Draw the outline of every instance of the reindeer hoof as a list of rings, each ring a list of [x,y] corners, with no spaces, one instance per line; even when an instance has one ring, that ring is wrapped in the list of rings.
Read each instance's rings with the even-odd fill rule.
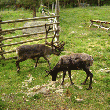
[[[87,90],[91,90],[92,88],[93,87],[89,87],[88,89],[87,87]]]
[[[51,65],[51,63],[48,64]]]
[[[21,70],[17,69],[17,73],[18,72]]]
[[[84,82],[82,83],[81,84],[81,85],[85,85],[87,83]]]
[[[71,84],[72,85],[74,85],[73,81]]]
[[[62,82],[61,85],[64,85],[64,82]]]
[[[36,66],[38,65],[34,65],[34,68],[38,67]]]

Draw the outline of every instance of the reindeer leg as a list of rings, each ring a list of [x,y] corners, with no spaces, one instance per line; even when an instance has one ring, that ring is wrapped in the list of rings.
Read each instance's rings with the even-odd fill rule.
[[[34,67],[35,69],[37,66],[37,64],[40,57],[37,57],[37,60]]]
[[[90,82],[88,90],[93,88],[92,87],[92,85],[91,87],[92,83],[92,79],[93,75],[90,71]]]
[[[84,82],[80,84],[85,85],[87,80],[89,76],[88,72],[87,74],[86,72],[87,76]]]
[[[85,71],[87,75],[87,76],[84,82],[82,83],[85,84],[89,76],[90,76],[90,81],[89,88],[87,90],[93,89],[92,88],[91,84],[92,86],[92,79],[93,75],[87,67],[86,66],[82,69]]]
[[[51,69],[50,64],[48,59],[44,56],[44,59],[48,62],[49,68],[50,69]]]
[[[19,60],[18,58],[16,62],[17,72],[21,71],[20,70],[20,68],[19,63],[26,60],[26,58],[20,58]]]
[[[71,70],[68,70],[69,75],[71,83],[71,85],[75,84],[72,82],[71,75]]]
[[[62,85],[64,85],[64,79],[66,74],[66,70],[64,70],[63,73],[63,80],[61,84]]]

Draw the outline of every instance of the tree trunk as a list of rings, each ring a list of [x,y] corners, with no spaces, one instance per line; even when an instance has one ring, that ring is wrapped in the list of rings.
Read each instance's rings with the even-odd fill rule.
[[[48,1],[48,13],[49,11],[49,0]]]
[[[81,0],[78,0],[78,4],[80,7]]]
[[[33,17],[36,17],[36,0],[33,0]]]
[[[100,6],[100,0],[98,0],[98,6]]]

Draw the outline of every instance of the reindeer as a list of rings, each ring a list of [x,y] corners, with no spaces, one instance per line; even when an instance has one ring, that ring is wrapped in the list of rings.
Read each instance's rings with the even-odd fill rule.
[[[56,81],[56,79],[58,72],[63,71],[63,80],[61,84],[62,85],[64,84],[64,80],[66,73],[66,71],[68,71],[70,79],[72,86],[74,83],[72,82],[71,75],[71,70],[82,70],[82,69],[86,72],[87,76],[84,82],[80,84],[85,85],[88,78],[89,76],[90,78],[90,82],[88,90],[91,89],[92,89],[92,79],[93,75],[90,71],[89,69],[91,65],[92,67],[93,61],[92,55],[91,57],[90,55],[83,53],[74,53],[69,55],[64,55],[60,57],[60,59],[54,68],[49,71],[47,71],[48,75],[45,76],[48,76],[50,74],[52,77],[52,81]]]
[[[25,45],[19,46],[16,50],[16,52],[18,56],[16,63],[17,71],[18,73],[20,70],[20,68],[19,63],[28,59],[33,59],[34,61],[36,57],[37,59],[34,67],[36,68],[37,66],[38,61],[40,57],[44,57],[44,58],[48,63],[50,69],[50,64],[48,58],[47,60],[47,56],[52,54],[59,55],[60,55],[61,52],[64,48],[65,43],[63,42],[59,43],[58,45],[54,45],[53,41],[55,37],[58,30],[55,30],[55,33],[53,38],[51,42],[52,43],[49,43],[46,41],[49,30],[51,29],[49,25],[49,27],[48,30],[45,23],[46,34],[45,43],[46,44],[39,44],[29,45]]]

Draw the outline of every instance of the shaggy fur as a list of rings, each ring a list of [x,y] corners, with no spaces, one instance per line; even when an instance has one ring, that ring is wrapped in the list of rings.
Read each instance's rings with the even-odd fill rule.
[[[52,77],[52,81],[56,81],[56,79],[58,72],[63,71],[63,80],[61,84],[63,85],[65,76],[66,75],[66,71],[68,71],[71,83],[71,84],[75,84],[72,82],[71,75],[71,70],[84,70],[86,72],[87,76],[85,80],[82,84],[85,84],[88,78],[89,77],[90,77],[90,81],[89,88],[87,89],[91,89],[92,88],[91,84],[92,86],[92,79],[93,75],[90,71],[89,68],[90,70],[90,65],[91,67],[93,63],[93,59],[92,56],[89,55],[84,53],[75,53],[68,55],[64,55],[60,57],[60,59],[56,65],[52,70],[48,71],[48,75],[50,74]]]

